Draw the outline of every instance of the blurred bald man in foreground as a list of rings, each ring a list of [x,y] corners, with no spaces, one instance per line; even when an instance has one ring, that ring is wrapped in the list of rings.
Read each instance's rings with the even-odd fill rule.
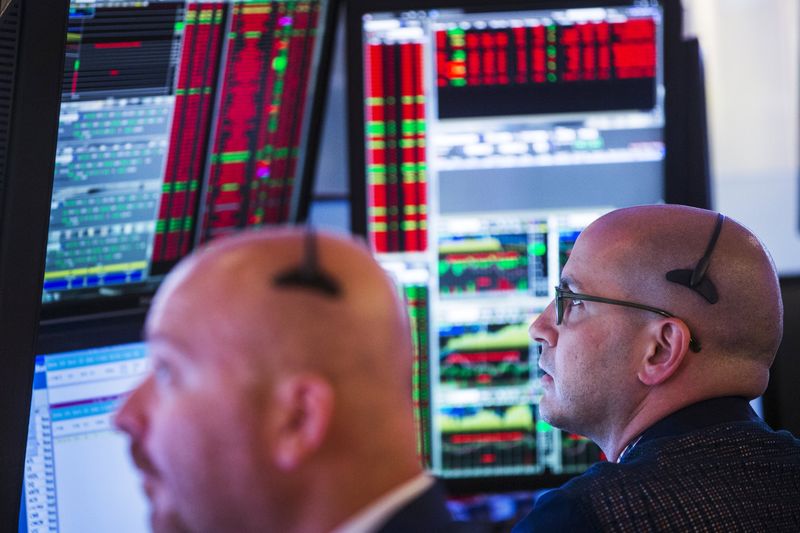
[[[783,312],[777,276],[772,261],[756,236],[736,222],[712,212],[680,206],[658,205],[622,209],[603,216],[582,232],[563,271],[555,299],[530,327],[531,337],[543,345],[539,365],[544,372],[540,415],[555,426],[591,437],[603,450],[610,462],[598,464],[581,476],[539,498],[532,512],[513,531],[800,531],[800,441],[785,431],[775,432],[756,416],[747,402],[765,392],[770,367],[782,336]]]
[[[422,471],[417,457],[411,398],[412,349],[405,312],[389,279],[364,247],[347,238],[289,230],[246,234],[212,244],[183,262],[160,288],[147,319],[146,332],[153,368],[152,374],[127,400],[116,416],[116,425],[130,436],[133,457],[143,476],[145,490],[151,502],[152,524],[156,532],[365,532],[450,531],[450,517],[438,487]]]

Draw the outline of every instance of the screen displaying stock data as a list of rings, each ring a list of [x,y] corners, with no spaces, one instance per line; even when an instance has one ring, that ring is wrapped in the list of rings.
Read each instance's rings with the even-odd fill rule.
[[[277,1],[71,0],[70,9],[43,300],[53,302],[118,295],[165,272],[197,243],[246,227],[287,222],[303,155],[303,124],[307,119],[307,98],[313,90],[315,61],[327,3],[321,0]]]
[[[148,505],[128,450],[127,439],[112,427],[111,419],[120,402],[145,376],[149,368],[145,344],[131,343],[40,355],[36,357],[19,528],[20,533],[56,532],[60,533],[106,531],[137,533],[148,531],[149,525]]]
[[[538,346],[529,338],[528,327],[549,302],[554,285],[581,229],[605,211],[600,209],[577,211],[526,211],[454,216],[439,222],[435,256],[378,254],[379,261],[402,286],[408,306],[415,350],[414,407],[420,429],[419,450],[422,460],[442,477],[451,478],[576,474],[601,458],[599,448],[579,435],[565,434],[538,417],[538,404],[542,391],[538,366]]]
[[[352,229],[365,234],[378,259],[403,286],[411,318],[417,357],[414,393],[421,433],[419,453],[436,474],[446,478],[482,478],[575,474],[602,458],[599,449],[585,438],[558,431],[539,417],[538,347],[528,338],[528,326],[553,298],[560,273],[580,232],[593,220],[614,207],[663,201],[665,174],[664,6],[654,1],[548,2],[540,5],[513,1],[500,8],[468,2],[424,9],[380,8],[357,2],[349,19],[350,56],[359,58],[349,72],[351,114],[358,124],[351,127]]]

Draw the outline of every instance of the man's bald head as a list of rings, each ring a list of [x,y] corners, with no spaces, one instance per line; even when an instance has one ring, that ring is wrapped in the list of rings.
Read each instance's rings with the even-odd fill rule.
[[[169,278],[156,299],[148,324],[149,329],[181,310],[207,322],[208,332],[239,348],[251,357],[225,364],[244,363],[251,374],[254,367],[262,369],[261,377],[275,376],[285,371],[314,369],[335,380],[350,380],[368,376],[372,382],[384,380],[404,384],[403,395],[409,397],[411,347],[404,311],[390,280],[363,245],[349,238],[326,233],[316,235],[314,249],[319,267],[340,289],[336,296],[311,286],[278,282],[280,275],[301,269],[306,260],[307,233],[299,228],[278,231],[251,233],[213,243],[183,263]],[[176,323],[175,327],[195,327],[189,324]],[[389,383],[381,383],[384,391]]]
[[[180,264],[160,287],[145,325],[154,372],[132,393],[116,417],[116,425],[131,436],[133,455],[145,479],[156,531],[328,531],[387,490],[419,473],[411,395],[412,348],[405,311],[391,282],[364,246],[348,238],[321,233],[310,239],[305,229],[254,232],[211,243]]]
[[[666,279],[667,272],[678,269],[693,270],[705,252],[715,228],[717,214],[706,210],[676,205],[654,205],[620,209],[603,216],[587,228],[578,240],[592,247],[592,258],[599,276],[627,298],[665,309],[686,321],[692,333],[701,343],[703,352],[746,358],[770,365],[781,339],[783,316],[778,280],[774,265],[763,245],[749,230],[730,218],[725,218],[705,275],[715,286],[720,300],[713,304],[693,289]]]

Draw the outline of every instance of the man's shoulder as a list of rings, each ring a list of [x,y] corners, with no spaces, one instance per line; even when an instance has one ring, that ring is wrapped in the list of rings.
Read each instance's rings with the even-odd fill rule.
[[[582,483],[588,506],[604,530],[617,530],[627,523],[648,530],[693,529],[699,516],[715,524],[748,524],[745,530],[770,529],[776,531],[788,531],[800,525],[800,486],[796,481],[800,476],[800,442],[789,433],[772,431],[765,423],[743,422],[717,425],[677,436],[653,440],[636,447],[621,464],[605,466]],[[771,502],[778,508],[768,511],[759,502]]]
[[[531,512],[515,526],[512,533],[522,533],[538,531],[556,532],[560,531],[585,532],[598,530],[592,517],[589,504],[593,483],[597,480],[607,479],[608,474],[613,475],[613,465],[606,463],[598,463],[581,475],[571,480],[558,488],[546,491],[538,497]]]
[[[452,517],[447,508],[445,493],[440,483],[436,482],[395,512],[383,526],[379,529],[379,533],[403,533],[411,531],[428,533],[447,533],[459,531]]]
[[[793,500],[797,497],[798,486],[793,480],[800,478],[800,441],[787,432],[774,431],[764,424],[724,424],[683,435],[656,439],[636,447],[622,463],[597,463],[584,473],[561,486],[540,496],[530,514],[515,527],[514,533],[538,531],[605,531],[624,530],[626,525],[635,524],[649,530],[669,530],[670,521],[688,506],[696,506],[701,513],[705,505],[711,505],[703,495],[713,493],[725,498],[735,507],[752,503],[735,501],[743,483],[747,485],[746,493],[770,498],[777,489]],[[795,524],[797,502],[790,504],[791,516],[774,518]]]
[[[673,485],[684,485],[689,478],[700,478],[700,484],[704,484],[712,477],[731,484],[738,484],[744,479],[760,480],[766,482],[774,469],[784,469],[788,472],[800,472],[800,440],[786,431],[775,431],[761,421],[750,421],[719,424],[680,435],[660,438],[638,445],[617,464],[609,463],[598,465],[593,474],[583,481],[586,490],[590,491],[595,497],[608,496],[607,491],[624,492],[628,486],[651,487],[669,487]]]
[[[531,512],[515,526],[512,533],[521,533],[539,531],[555,532],[559,531],[580,532],[599,531],[600,529],[591,508],[591,502],[598,484],[613,483],[615,478],[619,475],[620,465],[614,463],[603,462],[595,464],[582,474],[572,479],[560,487],[545,492],[538,497]]]
[[[800,462],[800,441],[789,432],[773,430],[762,421],[722,423],[678,436],[654,440],[634,449],[630,455],[631,463],[635,464],[642,460],[655,459],[661,467],[674,463],[690,463],[694,461],[707,462],[712,459],[723,462],[732,460],[736,462],[749,458],[756,460],[783,461],[794,463]]]

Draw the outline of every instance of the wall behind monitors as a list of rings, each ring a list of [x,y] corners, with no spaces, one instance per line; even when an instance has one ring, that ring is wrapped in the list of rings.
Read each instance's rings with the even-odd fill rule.
[[[275,1],[169,1],[72,0],[70,13],[52,207],[43,300],[47,310],[74,309],[74,303],[152,291],[152,283],[197,243],[246,227],[285,222],[290,219],[297,184],[313,165],[315,142],[308,142],[315,131],[320,107],[314,99],[325,75],[333,9],[327,0]]]
[[[417,352],[415,398],[422,435],[419,451],[433,471],[464,490],[552,484],[565,475],[578,473],[600,457],[599,449],[580,436],[561,433],[539,418],[538,349],[528,338],[527,327],[551,300],[563,265],[579,232],[599,215],[615,207],[666,200],[668,162],[679,154],[669,149],[670,88],[666,56],[675,57],[681,31],[679,3],[639,0],[510,2],[488,5],[480,2],[443,0],[435,3],[383,2],[378,9],[364,0],[347,5],[352,230],[366,235],[380,262],[405,286]]]

